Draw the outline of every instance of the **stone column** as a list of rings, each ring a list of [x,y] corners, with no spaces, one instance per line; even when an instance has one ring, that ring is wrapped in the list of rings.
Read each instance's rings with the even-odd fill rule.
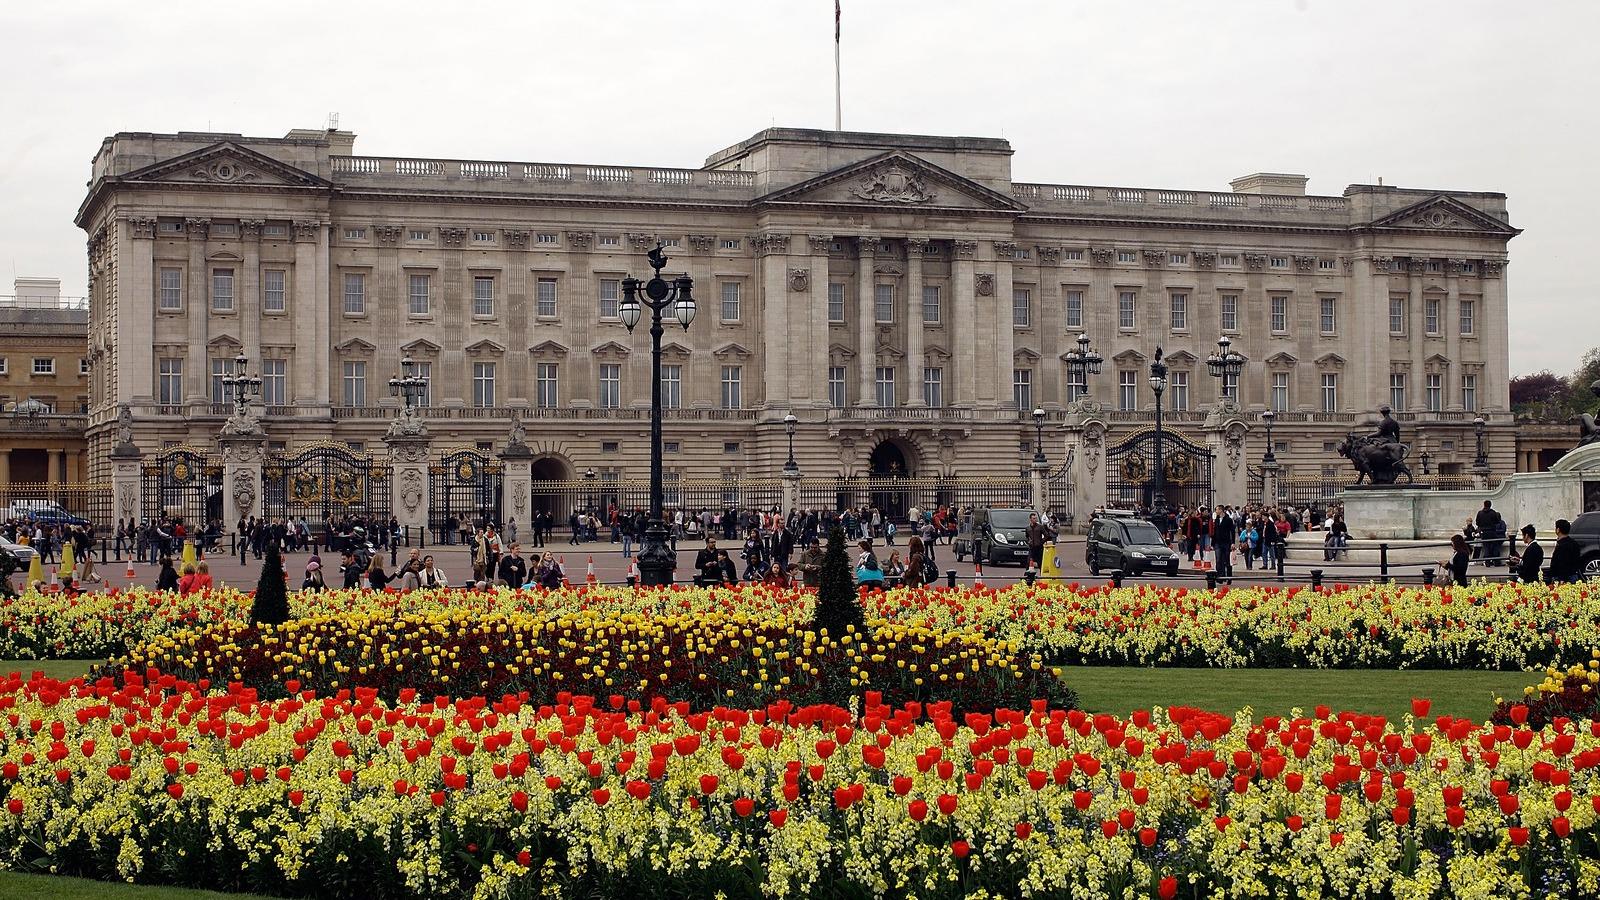
[[[532,502],[532,471],[533,453],[524,444],[510,443],[500,455],[502,461],[505,516],[515,518],[521,528],[526,528],[530,534],[533,511]]]
[[[922,407],[927,404],[923,392],[923,369],[925,365],[925,328],[922,297],[924,289],[923,256],[928,241],[921,238],[912,238],[907,241],[906,319],[907,349],[906,399],[904,405],[911,407]]]
[[[184,312],[188,329],[188,343],[185,363],[183,401],[187,404],[204,404],[210,380],[209,360],[207,356],[208,324],[210,305],[207,248],[210,220],[205,218],[190,218],[186,220],[189,253],[188,288]]]
[[[1016,244],[1009,241],[994,241],[992,245],[995,258],[994,266],[993,287],[995,374],[995,407],[1005,409],[1016,408],[1013,385],[1016,328],[1013,309],[1013,263]],[[1037,398],[1039,387],[1035,384],[1031,388]],[[1030,308],[1030,321],[1036,310]]]
[[[830,406],[827,384],[830,337],[827,306],[831,280],[829,255],[832,239],[831,235],[809,235],[810,269],[808,276],[810,292],[807,303],[809,330],[806,357],[799,362],[797,371],[806,373],[809,379],[811,406],[825,409]]]
[[[64,483],[68,482],[66,450],[52,449],[49,453],[47,480],[56,483]]]
[[[1033,509],[1039,514],[1041,521],[1045,519],[1048,513],[1048,501],[1046,483],[1049,466],[1047,461],[1033,460],[1030,467],[1030,484]]]
[[[290,400],[295,404],[325,409],[337,394],[329,375],[330,358],[329,323],[342,317],[342,285],[333,286],[336,296],[331,297],[326,270],[326,248],[323,243],[322,226],[314,221],[296,221],[293,226],[294,238],[293,280],[289,302],[292,309],[291,320],[296,349],[289,365],[294,370],[289,377]]]
[[[233,529],[241,519],[252,515],[261,516],[262,478],[262,463],[266,435],[258,429],[252,434],[224,434],[218,437],[217,442],[223,465],[223,502],[222,521],[224,529]]]
[[[250,366],[259,374],[261,355],[261,343],[260,339],[262,302],[261,283],[260,237],[264,219],[242,219],[239,224],[240,239],[243,261],[237,277],[235,302],[239,322],[241,350],[250,361]]]
[[[954,334],[955,347],[953,356],[955,392],[955,406],[969,409],[976,403],[978,366],[977,353],[977,333],[980,327],[977,315],[975,284],[976,274],[975,269],[976,241],[954,240],[953,246],[952,275],[951,279],[954,298],[954,318],[950,326]]]
[[[1411,372],[1408,378],[1408,389],[1407,404],[1413,412],[1426,410],[1426,372],[1425,360],[1427,353],[1426,308],[1427,307],[1423,276],[1426,264],[1425,260],[1414,259],[1409,263],[1408,294],[1412,306],[1413,326],[1409,339],[1411,351]],[[1441,330],[1445,312],[1441,309]]]
[[[1459,268],[1461,260],[1451,259],[1446,262],[1446,298],[1441,311],[1441,325],[1446,343],[1445,355],[1450,361],[1443,375],[1442,394],[1442,409],[1460,411],[1464,409],[1461,387],[1461,374],[1466,371],[1460,332],[1460,312],[1461,306]],[[1474,331],[1478,329],[1475,321]]]
[[[142,456],[137,447],[131,444],[123,444],[114,448],[110,456],[113,489],[114,517],[137,523],[141,514],[142,474]]]
[[[1215,505],[1241,505],[1248,500],[1248,469],[1244,456],[1244,438],[1250,429],[1237,402],[1224,400],[1217,403],[1209,413],[1203,427],[1206,435],[1206,443],[1212,454],[1212,485]]]
[[[797,336],[788,328],[786,295],[788,275],[788,249],[790,238],[787,234],[763,233],[757,239],[760,304],[760,330],[763,395],[761,406],[768,409],[784,406],[789,398],[789,351]]]
[[[780,477],[782,483],[783,513],[785,515],[799,508],[801,474],[798,470],[781,472]]]
[[[154,310],[158,302],[153,254],[156,218],[129,218],[126,223],[126,240],[118,242],[118,295],[116,302],[120,313],[116,318],[112,353],[115,393],[104,400],[108,403],[153,402],[156,396],[156,379],[153,343]]]
[[[11,482],[10,471],[10,449],[0,449],[0,484],[8,484]]]
[[[1065,420],[1063,447],[1072,481],[1070,498],[1073,533],[1086,533],[1092,512],[1106,503],[1104,446],[1106,427],[1100,416],[1100,404],[1091,400],[1080,400],[1071,405]]]
[[[857,332],[858,395],[855,405],[865,407],[876,406],[875,378],[876,360],[876,331],[874,298],[875,276],[875,256],[881,244],[880,239],[875,237],[859,237],[857,241],[859,253],[858,265]]]
[[[419,433],[404,433],[392,427],[384,439],[391,463],[391,503],[393,514],[404,529],[417,528],[425,531],[428,525],[430,504],[430,486],[429,471],[431,440],[424,427]]]

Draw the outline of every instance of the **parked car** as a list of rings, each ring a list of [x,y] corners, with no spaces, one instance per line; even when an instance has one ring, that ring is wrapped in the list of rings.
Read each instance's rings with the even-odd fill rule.
[[[55,525],[73,525],[80,526],[90,524],[88,519],[70,513],[54,501],[42,500],[15,500],[6,507],[5,518],[20,520],[30,520],[41,523]]]
[[[1101,570],[1120,570],[1130,575],[1161,569],[1168,577],[1176,575],[1179,567],[1179,556],[1167,546],[1160,531],[1150,522],[1138,516],[1108,512],[1093,519],[1086,542],[1086,561],[1091,575],[1098,575]]]
[[[1600,511],[1581,513],[1572,522],[1571,537],[1581,546],[1582,578],[1589,579],[1600,577]]]
[[[955,540],[955,554],[958,562],[970,556],[977,561],[993,565],[1010,562],[1026,566],[1028,561],[1027,532],[1030,517],[1034,514],[1034,510],[1022,508],[987,509],[975,509],[967,521],[963,522]]]

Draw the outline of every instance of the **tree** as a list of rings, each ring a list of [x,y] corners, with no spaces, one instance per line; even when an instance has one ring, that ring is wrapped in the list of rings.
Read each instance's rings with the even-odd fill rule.
[[[847,626],[854,625],[859,632],[864,627],[864,617],[855,591],[854,578],[845,548],[845,537],[842,529],[835,527],[829,534],[827,546],[819,575],[819,586],[813,628],[818,631],[826,629],[831,637],[845,634]]]
[[[1572,392],[1567,380],[1545,369],[1545,371],[1514,377],[1510,383],[1510,401],[1514,409],[1520,412],[1544,405],[1564,405]]]
[[[256,590],[251,612],[251,623],[258,625],[268,624],[281,625],[289,619],[289,612],[285,571],[276,541],[269,541],[266,556]]]

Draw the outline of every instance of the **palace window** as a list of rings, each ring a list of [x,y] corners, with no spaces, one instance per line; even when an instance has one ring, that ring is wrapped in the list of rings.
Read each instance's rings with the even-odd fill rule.
[[[1285,256],[1273,256],[1269,258],[1269,267],[1275,269],[1284,269],[1288,268],[1289,262],[1289,258]]]
[[[1027,289],[1013,289],[1013,327],[1024,328],[1029,327],[1031,322],[1031,291]]]
[[[473,233],[473,241],[477,243],[494,243],[497,235],[492,231],[483,231],[475,230]],[[540,235],[540,241],[542,244],[544,235]]]
[[[1132,330],[1136,328],[1136,293],[1132,291],[1119,291],[1118,320],[1119,329],[1126,330]]]
[[[496,364],[492,362],[474,362],[473,367],[473,407],[488,408],[495,406],[495,394]]]
[[[51,357],[37,357],[33,359],[32,371],[34,375],[52,375],[56,374],[55,358]]]
[[[1119,375],[1118,398],[1118,409],[1122,411],[1133,411],[1137,409],[1138,372],[1134,370],[1120,370]]]
[[[923,399],[928,408],[943,408],[943,370],[939,367],[925,367],[923,371]]]
[[[428,315],[430,311],[430,297],[431,277],[426,274],[410,274],[408,278],[408,311],[410,315]]]
[[[1466,336],[1474,335],[1475,325],[1475,301],[1463,299],[1459,301],[1460,319],[1460,334]]]
[[[495,279],[491,276],[476,276],[473,280],[473,317],[483,318],[492,317],[494,313],[495,299]]]
[[[883,408],[891,408],[896,406],[895,377],[894,366],[878,366],[876,370],[875,384],[877,405]]]
[[[281,313],[286,311],[286,271],[282,269],[267,269],[262,272],[263,282],[262,292],[263,311],[269,313]]]
[[[159,309],[166,311],[177,311],[182,309],[182,269],[163,267],[159,273]]]
[[[724,250],[737,250],[741,249],[742,243],[742,239],[731,239],[725,238],[720,240],[720,248]]]
[[[234,270],[230,268],[217,268],[212,270],[212,311],[217,312],[234,312]]]
[[[1406,409],[1407,397],[1406,373],[1395,372],[1390,374],[1390,399],[1389,404],[1393,410],[1402,411]]]
[[[1033,373],[1031,369],[1013,369],[1013,397],[1016,408],[1025,411],[1031,411],[1033,407],[1032,384],[1032,377]]]
[[[1237,267],[1239,264],[1239,257],[1234,254],[1221,254],[1218,258],[1218,265],[1225,267]]]
[[[1171,408],[1175,411],[1187,411],[1189,407],[1189,373],[1185,371],[1172,371],[1170,375],[1169,395],[1171,402]]]
[[[1442,387],[1442,373],[1428,373],[1426,377],[1425,390],[1425,398],[1426,410],[1430,412],[1438,412],[1443,408]]]
[[[161,405],[175,405],[183,402],[183,359],[167,357],[158,361],[158,400]]]
[[[1170,326],[1172,331],[1187,331],[1187,293],[1171,293],[1170,298]]]
[[[679,409],[682,405],[682,366],[678,364],[662,365],[662,403],[664,409]]]
[[[1270,297],[1271,332],[1278,334],[1287,333],[1288,296],[1278,295]]]
[[[941,288],[936,285],[924,285],[922,299],[922,316],[924,324],[940,324],[942,316],[942,305]]]
[[[620,239],[618,235],[599,235],[597,241],[599,247],[620,247]]]
[[[1270,404],[1273,412],[1283,412],[1289,409],[1289,374],[1285,372],[1272,372]]]
[[[828,371],[828,393],[829,403],[832,408],[839,409],[845,408],[847,404],[846,385],[846,368],[842,366],[829,366]]]
[[[345,273],[343,280],[343,312],[348,315],[363,315],[365,311],[365,275],[360,273]]]
[[[1064,250],[1062,254],[1062,259],[1069,261],[1081,261],[1083,258],[1083,250]]]
[[[1336,334],[1337,328],[1336,308],[1337,304],[1336,298],[1323,296],[1320,300],[1320,333],[1324,335]]]
[[[1475,374],[1467,374],[1462,376],[1462,398],[1464,410],[1468,412],[1477,412],[1477,379]]]
[[[1389,302],[1389,334],[1394,335],[1404,335],[1406,330],[1407,306],[1407,297],[1403,295],[1391,295]]]
[[[1220,329],[1225,332],[1238,332],[1238,294],[1222,294],[1219,298],[1220,320]]]
[[[1067,290],[1065,294],[1065,327],[1069,329],[1083,329],[1083,290]]]
[[[1117,254],[1117,261],[1120,263],[1133,263],[1137,261],[1137,254],[1132,251],[1119,250]]]
[[[261,364],[262,389],[261,400],[265,406],[283,406],[287,404],[287,361],[283,359],[262,359]]]
[[[621,365],[613,363],[599,365],[599,404],[601,409],[616,409],[620,407],[620,375]]]
[[[616,279],[605,278],[599,280],[599,316],[603,319],[612,319],[619,317],[620,281]]]
[[[539,408],[552,409],[559,407],[559,384],[558,363],[539,362],[536,369],[536,403]]]
[[[721,296],[721,321],[726,322],[738,322],[741,316],[742,286],[740,282],[732,281],[723,281],[720,286]]]
[[[829,323],[843,323],[845,319],[845,284],[835,282],[828,285],[827,315]]]
[[[1238,401],[1238,382],[1240,375],[1233,373],[1225,373],[1221,379],[1221,397]]]
[[[233,375],[235,370],[235,360],[229,356],[222,358],[211,358],[211,370],[210,399],[213,404],[222,404],[231,401],[232,391],[223,379]]]
[[[1425,316],[1425,332],[1429,335],[1440,335],[1441,300],[1435,299],[1426,299],[1424,308]]]
[[[412,241],[426,241],[430,239],[431,235],[431,230],[425,229],[410,229],[408,233],[408,239]]]
[[[1322,412],[1338,412],[1338,373],[1322,373],[1321,380]]]
[[[723,365],[721,369],[721,408],[726,409],[742,409],[742,367],[734,365]]]
[[[1086,395],[1086,373],[1081,369],[1069,369],[1067,373],[1067,399],[1069,403]]]
[[[346,227],[343,232],[345,240],[365,240],[367,236],[366,228],[362,227]]]
[[[890,323],[894,321],[894,286],[889,284],[875,284],[874,289],[874,320],[878,323]]]
[[[414,362],[417,377],[421,379],[420,391],[417,395],[416,404],[422,407],[431,407],[431,385],[432,381],[431,374],[431,361]]]
[[[546,233],[542,232],[536,234],[536,243],[540,245],[551,246],[555,245],[559,243],[559,236],[555,233]]]
[[[558,283],[556,278],[538,278],[536,282],[536,315],[540,317],[555,317],[558,313]]]
[[[346,407],[357,407],[364,406],[366,402],[366,361],[344,361],[342,368],[342,398]]]

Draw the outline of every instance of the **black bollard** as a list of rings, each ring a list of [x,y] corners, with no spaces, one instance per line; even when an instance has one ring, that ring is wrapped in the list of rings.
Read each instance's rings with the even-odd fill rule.
[[[1435,579],[1435,569],[1432,567],[1424,567],[1422,570],[1423,585],[1428,586],[1433,586]]]
[[[1217,573],[1213,570],[1209,570],[1205,573],[1206,585],[1208,590],[1213,590],[1217,589],[1218,579]]]
[[[390,542],[391,566],[392,570],[397,564],[397,559],[398,543],[393,541]]]
[[[1278,581],[1282,582],[1284,579],[1284,568],[1285,564],[1284,555],[1281,551],[1276,554],[1275,562],[1276,566],[1276,573]]]
[[[1387,577],[1389,573],[1389,564],[1388,555],[1389,545],[1385,542],[1379,544],[1380,560],[1380,576]]]
[[[632,575],[628,575],[626,579],[627,586],[630,588],[634,588],[636,585],[636,578]]]
[[[1314,588],[1319,588],[1322,586],[1323,574],[1323,569],[1310,569],[1311,585]]]
[[[419,527],[418,532],[418,545],[420,549],[426,549],[426,535],[427,531],[426,527]]]
[[[1031,569],[1027,569],[1024,574],[1023,579],[1026,585],[1031,586],[1035,583],[1036,573]]]
[[[1124,574],[1122,569],[1112,569],[1110,574],[1113,587],[1120,588],[1123,586],[1123,582]]]
[[[954,589],[957,585],[957,575],[956,570],[951,569],[946,572],[947,588]]]

